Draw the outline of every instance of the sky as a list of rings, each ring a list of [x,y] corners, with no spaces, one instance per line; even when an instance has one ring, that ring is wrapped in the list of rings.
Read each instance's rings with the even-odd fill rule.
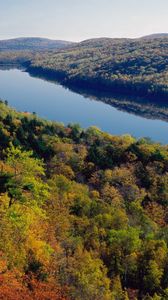
[[[59,39],[73,41],[79,41],[91,38],[102,37],[128,37],[132,38],[150,34],[153,33],[168,32],[168,0],[0,0],[0,39],[29,36],[46,37],[54,39]]]

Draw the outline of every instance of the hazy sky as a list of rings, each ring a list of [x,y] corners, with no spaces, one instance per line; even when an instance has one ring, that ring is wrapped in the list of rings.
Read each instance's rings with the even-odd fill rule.
[[[100,37],[104,36],[113,37],[135,37],[156,32],[168,32],[168,0],[0,0],[0,39],[25,36],[36,36],[47,37],[56,39],[75,40],[77,41],[93,37]]]

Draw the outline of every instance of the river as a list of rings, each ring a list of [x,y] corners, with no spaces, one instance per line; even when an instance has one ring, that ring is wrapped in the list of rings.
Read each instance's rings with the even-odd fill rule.
[[[137,138],[144,137],[148,137],[155,141],[160,142],[164,144],[168,144],[168,122],[156,119],[151,119],[124,111],[121,110],[111,105],[98,101],[88,94],[84,97],[81,93],[74,92],[64,87],[57,83],[50,82],[36,77],[31,77],[28,73],[18,69],[11,69],[7,70],[0,70],[0,98],[9,102],[9,105],[20,111],[36,112],[40,117],[55,121],[62,122],[65,124],[72,123],[79,123],[82,127],[86,128],[93,125],[106,132],[116,135],[130,134]]]

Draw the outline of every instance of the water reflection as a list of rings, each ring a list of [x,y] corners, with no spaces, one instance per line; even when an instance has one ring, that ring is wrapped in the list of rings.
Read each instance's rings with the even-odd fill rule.
[[[11,69],[9,70],[0,70],[0,98],[7,100],[10,105],[21,111],[35,112],[42,117],[61,122],[66,124],[71,123],[80,123],[81,126],[85,128],[94,125],[109,133],[118,135],[123,134],[130,134],[136,137],[149,137],[154,140],[164,143],[168,143],[168,122],[168,110],[167,106],[156,102],[151,104],[151,102],[145,100],[139,99],[121,97],[117,96],[113,97],[107,94],[101,93],[96,94],[94,91],[77,89],[71,87],[71,90],[67,88],[66,89],[59,84],[50,81],[42,80],[36,77],[32,77],[27,73],[17,69]]]

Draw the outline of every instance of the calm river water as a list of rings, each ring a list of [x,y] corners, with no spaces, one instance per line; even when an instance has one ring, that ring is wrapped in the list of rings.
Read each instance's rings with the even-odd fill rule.
[[[41,117],[61,122],[65,124],[72,123],[78,123],[85,128],[94,125],[98,127],[102,130],[117,135],[130,134],[138,138],[143,137],[150,137],[152,140],[168,144],[168,122],[157,120],[152,120],[122,111],[100,101],[96,101],[89,97],[85,97],[80,94],[71,91],[58,84],[43,80],[38,78],[32,77],[27,73],[17,69],[11,69],[9,70],[0,70],[0,99],[8,100],[9,105],[20,111],[36,112]]]

